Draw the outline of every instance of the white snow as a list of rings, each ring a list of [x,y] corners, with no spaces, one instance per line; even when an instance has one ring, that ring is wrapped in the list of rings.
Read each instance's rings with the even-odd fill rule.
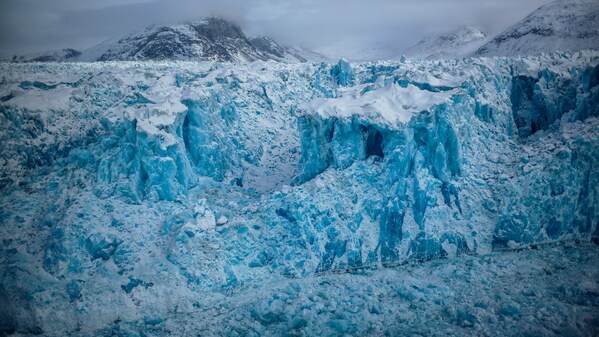
[[[360,93],[369,85],[361,85],[342,90],[337,98],[325,99],[316,99],[299,107],[308,114],[316,114],[325,118],[333,117],[346,119],[354,117],[380,125],[385,125],[391,128],[397,128],[410,120],[413,115],[426,110],[436,105],[448,102],[452,95],[457,93],[458,89],[442,92],[432,92],[420,89],[413,85],[409,85],[404,89],[397,84],[391,83],[376,90]]]

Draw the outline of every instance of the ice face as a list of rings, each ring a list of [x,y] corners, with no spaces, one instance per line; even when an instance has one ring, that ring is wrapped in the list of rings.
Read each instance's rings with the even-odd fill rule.
[[[3,238],[0,299],[11,304],[8,325],[19,332],[96,332],[117,321],[137,322],[145,327],[163,326],[165,318],[181,312],[189,314],[220,301],[224,295],[276,282],[334,272],[356,272],[417,261],[480,254],[548,242],[587,241],[598,237],[598,134],[599,66],[596,52],[517,59],[469,59],[461,61],[425,62],[410,60],[348,65],[255,63],[244,65],[186,63],[3,64],[0,94],[2,191],[0,232]],[[305,326],[304,320],[290,320],[282,300],[270,299],[251,312],[252,322],[264,327]],[[355,328],[344,317],[335,317],[329,327],[341,334]]]
[[[369,177],[362,172],[351,180],[364,179],[369,191],[379,187],[383,200],[376,220],[379,224],[379,239],[376,252],[383,263],[395,264],[407,258],[427,259],[450,255],[454,252],[486,251],[490,240],[494,249],[562,239],[588,238],[596,218],[596,182],[591,182],[596,150],[592,129],[598,112],[596,104],[597,91],[588,84],[590,78],[597,78],[597,66],[593,63],[578,69],[546,68],[537,64],[479,64],[475,61],[460,66],[471,77],[454,76],[451,68],[426,69],[422,75],[414,71],[414,67],[401,65],[392,72],[382,73],[368,89],[336,99],[312,103],[299,123],[302,145],[302,179],[308,180],[330,168],[352,170],[351,164],[375,154],[382,162],[383,170]],[[407,122],[402,122],[402,109],[380,109],[391,116],[381,118],[383,113],[370,113],[372,104],[365,98],[372,93],[373,100],[383,100],[390,95],[388,86],[403,83],[404,90],[412,89],[411,96],[421,97],[420,104]],[[434,71],[442,71],[448,79],[439,77],[423,82],[420,78],[434,77]],[[451,93],[449,103],[435,97]],[[580,127],[579,131],[567,130],[574,126]],[[533,154],[533,148],[543,149]],[[568,137],[575,134],[578,141]],[[417,82],[429,84],[415,86]]]

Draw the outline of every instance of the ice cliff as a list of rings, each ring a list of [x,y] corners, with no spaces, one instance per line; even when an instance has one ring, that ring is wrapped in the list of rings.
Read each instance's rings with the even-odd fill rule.
[[[389,67],[382,74],[373,71],[377,66],[363,66],[361,85],[337,98],[310,102],[299,122],[302,146],[302,181],[309,180],[330,168],[346,171],[352,181],[366,185],[364,190],[381,194],[376,202],[353,200],[358,218],[350,218],[350,227],[363,222],[364,210],[373,210],[368,220],[378,224],[379,236],[366,250],[359,243],[357,249],[346,248],[363,239],[350,228],[335,226],[330,229],[339,238],[330,250],[348,249],[347,255],[374,255],[374,260],[394,264],[407,258],[428,259],[556,240],[588,240],[597,225],[598,183],[595,177],[597,161],[596,130],[598,69],[595,63],[579,68],[534,65],[524,61],[492,66],[486,60],[467,60],[455,67],[433,63],[419,69],[408,63]],[[369,174],[359,166],[367,158],[380,164],[380,170]],[[333,208],[316,223],[326,223],[325,219],[342,219],[348,215]],[[294,218],[302,218],[303,210]],[[355,266],[365,262],[363,257]]]
[[[260,282],[308,278],[315,275],[347,272],[538,245],[599,239],[599,146],[599,55],[594,51],[523,58],[477,58],[449,61],[402,61],[353,64],[285,64],[261,61],[243,65],[186,62],[63,64],[0,64],[0,162],[1,276],[0,301],[5,304],[0,325],[5,332],[60,334],[109,334],[121,321],[158,330],[168,317],[209,310],[227,294],[255,288]],[[282,299],[271,300],[248,313],[254,331],[287,324]],[[349,331],[338,316],[331,330]],[[301,320],[288,323],[297,331],[308,323]]]

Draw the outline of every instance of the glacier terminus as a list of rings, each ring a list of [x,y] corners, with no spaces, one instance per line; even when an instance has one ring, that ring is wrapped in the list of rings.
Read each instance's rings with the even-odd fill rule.
[[[280,46],[268,37],[249,38],[234,26],[213,18],[172,27],[160,26],[84,51],[68,50],[0,64],[0,336],[599,336],[599,51],[594,47],[506,56],[476,55],[475,51],[507,50],[533,38],[516,26],[492,38],[473,28],[418,45],[419,56],[375,61],[322,60],[318,54]],[[429,50],[436,40],[474,53],[462,57]],[[568,0],[573,14],[585,0]],[[530,19],[518,27],[536,27],[540,22]],[[555,28],[571,17],[556,15]],[[461,44],[453,40],[462,34],[469,40]],[[598,24],[583,26],[586,33]]]
[[[175,321],[188,316],[203,330],[201,317],[218,305],[247,306],[240,320],[222,322],[268,335],[323,319],[319,305],[336,300],[317,296],[327,275],[350,274],[359,280],[343,279],[343,286],[366,292],[363,278],[384,279],[390,276],[378,269],[463,257],[479,263],[501,251],[599,239],[598,131],[599,59],[595,51],[514,59],[469,59],[445,62],[408,60],[355,64],[285,64],[265,61],[241,65],[199,63],[2,64],[2,172],[3,302],[10,304],[7,324],[22,333],[45,332],[106,334],[108,329],[149,329],[156,332],[178,331]],[[398,328],[386,323],[389,308],[373,303],[372,293],[341,319],[329,312],[330,318],[346,321],[322,326],[324,334],[340,329],[360,334]],[[235,301],[271,283],[286,284],[291,290],[274,290],[259,303]],[[386,318],[377,325],[361,325],[352,321],[363,310],[380,311]],[[315,291],[314,305],[284,302],[305,295],[305,288]],[[468,309],[462,309],[476,327],[487,328],[501,323],[485,323]],[[593,305],[586,312],[590,320],[596,310]],[[425,263],[414,272],[425,273]]]

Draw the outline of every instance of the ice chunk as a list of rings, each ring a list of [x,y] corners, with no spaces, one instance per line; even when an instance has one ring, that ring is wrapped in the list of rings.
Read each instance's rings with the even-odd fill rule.
[[[347,86],[353,84],[354,80],[354,74],[350,64],[344,59],[340,59],[336,65],[331,68],[331,74],[336,80],[339,85],[343,86]]]

